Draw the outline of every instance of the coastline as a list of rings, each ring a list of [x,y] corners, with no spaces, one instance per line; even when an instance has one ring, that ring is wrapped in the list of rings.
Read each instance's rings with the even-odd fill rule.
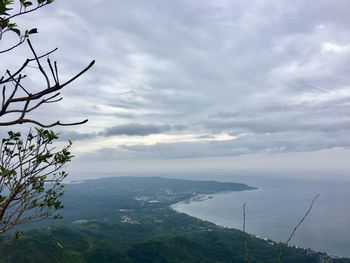
[[[226,191],[220,191],[215,193],[205,194],[198,194],[192,193],[194,194],[193,196],[189,198],[175,203],[169,206],[169,207],[175,211],[180,213],[184,213],[190,216],[193,216],[184,212],[179,209],[179,206],[186,204],[192,204],[190,203],[201,202],[210,199],[214,198],[215,195],[223,194],[227,194],[235,192],[250,191],[254,190],[258,190],[260,188],[252,187],[251,189],[235,191],[228,190]],[[224,227],[226,227],[227,226],[220,225],[213,222],[211,223],[215,223],[213,224]],[[197,217],[196,218],[203,220],[205,220],[204,219]]]
[[[179,213],[182,213],[187,215],[201,220],[210,222],[214,224],[219,227],[227,229],[231,229],[235,230],[242,231],[242,229],[231,227],[226,226],[222,224],[217,223],[212,220],[205,219],[198,216],[195,216],[183,211],[180,207],[180,206],[184,205],[198,202],[202,202],[206,200],[211,199],[215,197],[215,195],[223,194],[227,193],[228,194],[237,191],[221,191],[223,192],[219,192],[210,194],[197,194],[190,198],[173,204],[169,206],[171,209]],[[302,249],[309,250],[315,253],[322,253],[326,254],[329,258],[335,259],[346,258],[346,259],[349,257],[339,255],[335,255],[324,251],[319,251],[301,246],[299,245],[288,243],[287,246]],[[246,232],[248,235],[252,236],[261,240],[263,240],[271,244],[272,245],[277,245],[285,243],[285,241],[280,241],[265,237],[255,234]],[[257,190],[260,188],[254,188],[256,189],[251,189],[253,190]]]
[[[241,229],[238,229],[234,228],[223,225],[198,217],[189,214],[178,208],[181,207],[179,206],[193,203],[202,202],[206,200],[211,199],[218,195],[225,194],[235,193],[237,192],[256,191],[261,190],[261,188],[255,187],[254,187],[247,185],[249,188],[242,190],[230,190],[220,191],[213,193],[203,194],[199,194],[193,193],[193,196],[189,198],[175,203],[170,205],[169,207],[173,210],[177,212],[186,214],[193,217],[206,221],[208,221],[216,225],[221,227],[239,230]]]
[[[228,194],[234,192],[239,192],[237,191],[222,191],[220,192],[208,194],[196,194],[193,196],[189,198],[175,203],[170,205],[169,207],[176,212],[185,214],[189,216],[197,218],[201,220],[210,222],[216,225],[217,226],[225,228],[239,230],[241,231],[241,229],[238,229],[219,224],[218,223],[189,214],[180,209],[180,206],[184,205],[198,202],[202,202],[206,200],[214,198],[215,195],[224,194]],[[259,188],[253,188],[255,189],[243,190],[246,191],[256,190]],[[263,240],[265,238],[258,237],[260,236],[252,235]]]

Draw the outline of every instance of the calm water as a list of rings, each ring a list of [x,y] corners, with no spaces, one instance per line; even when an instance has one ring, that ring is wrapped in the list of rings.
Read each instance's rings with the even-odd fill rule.
[[[202,219],[210,221],[223,226],[241,229],[243,221],[242,205],[246,202],[246,228],[249,233],[279,241],[285,241],[294,227],[306,212],[314,195],[321,193],[311,212],[294,236],[291,243],[335,255],[350,257],[350,181],[301,180],[266,178],[251,178],[232,178],[226,181],[243,182],[259,188],[258,190],[241,192],[234,192],[214,195],[213,198],[204,201],[178,205],[177,210]]]

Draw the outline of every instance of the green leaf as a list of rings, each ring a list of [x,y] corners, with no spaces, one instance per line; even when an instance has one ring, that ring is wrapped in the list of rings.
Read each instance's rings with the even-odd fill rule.
[[[0,19],[0,28],[3,29],[7,28],[9,25],[9,20],[4,19]],[[0,11],[0,16],[2,14]]]
[[[33,34],[39,33],[38,32],[37,28],[34,28],[28,31],[28,35]]]
[[[11,10],[13,9],[8,7],[10,4],[13,4],[13,1],[11,0],[1,0],[0,3],[0,15],[10,16],[9,15],[9,14],[5,12]]]
[[[28,7],[33,5],[32,2],[28,1],[24,2],[23,5],[24,7]]]
[[[8,29],[13,32],[15,32],[19,37],[21,35],[21,31],[19,29],[15,28],[10,28],[12,29]]]

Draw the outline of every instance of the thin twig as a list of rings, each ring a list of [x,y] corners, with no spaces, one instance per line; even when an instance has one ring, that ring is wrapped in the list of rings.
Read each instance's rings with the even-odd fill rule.
[[[4,50],[1,50],[0,53],[1,54],[8,52],[14,49],[24,43],[25,39],[23,38],[24,39],[20,39],[20,41],[16,44],[11,47]]]
[[[288,244],[294,235],[297,230],[306,218],[311,211],[313,207],[314,203],[316,200],[320,195],[321,194],[317,194],[312,200],[309,207],[307,211],[302,218],[294,228],[287,240],[281,245],[280,249],[276,258],[276,262],[279,263],[280,263],[280,259],[283,251],[283,248],[288,245]]]
[[[40,71],[44,77],[46,81],[47,87],[48,88],[50,88],[50,81],[47,75],[40,62],[40,60],[37,55],[32,45],[30,40],[28,39],[27,38],[27,42],[33,54],[38,66]]]
[[[13,76],[6,79],[5,80],[3,76],[0,80],[0,84],[3,84],[8,82],[9,81],[14,77],[23,71],[25,67],[27,67],[29,63],[34,61],[37,59],[33,58],[29,58],[31,59],[27,59],[22,65],[16,72],[11,75]],[[55,48],[50,51],[46,52],[46,53],[39,56],[38,55],[38,59],[40,59],[49,55],[52,53],[53,53],[59,49],[57,48]]]
[[[16,14],[10,16],[5,19],[9,20],[18,16],[19,16],[33,12],[40,8],[41,8],[49,4],[50,3],[44,3],[42,4],[41,4],[36,7],[29,10],[23,11],[25,12],[20,12]]]
[[[248,263],[248,246],[247,241],[246,224],[246,213],[245,206],[246,208],[246,203],[244,203],[243,206],[243,227],[244,243],[244,262]]]

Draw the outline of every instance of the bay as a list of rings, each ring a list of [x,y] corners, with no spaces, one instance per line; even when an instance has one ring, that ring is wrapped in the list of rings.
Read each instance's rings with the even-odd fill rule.
[[[278,241],[286,241],[293,229],[307,211],[311,201],[316,195],[320,194],[311,212],[298,229],[290,243],[299,246],[329,253],[333,255],[350,257],[350,181],[340,181],[309,179],[300,179],[268,177],[256,177],[225,177],[226,181],[233,181],[245,183],[259,188],[257,190],[216,194],[205,200],[199,202],[181,203],[176,205],[176,210],[226,227],[242,229],[243,217],[242,203],[246,203],[246,229],[248,233]]]

